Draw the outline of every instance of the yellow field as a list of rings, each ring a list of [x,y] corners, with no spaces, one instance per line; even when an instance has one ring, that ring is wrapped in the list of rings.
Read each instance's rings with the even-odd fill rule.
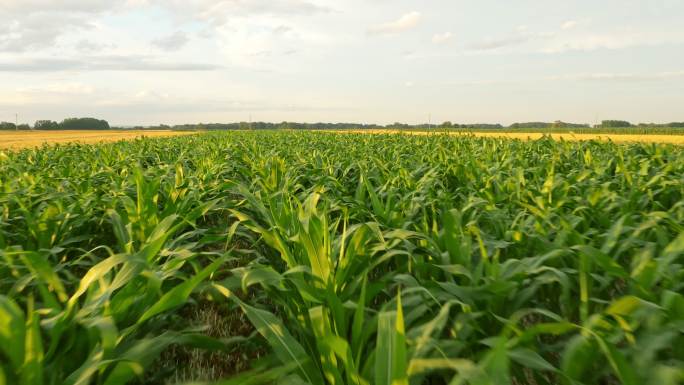
[[[556,140],[576,141],[599,140],[610,141],[622,143],[636,142],[647,143],[684,144],[684,135],[641,135],[619,134],[593,134],[555,133],[550,135]],[[448,135],[473,135],[479,137],[495,137],[516,139],[529,140],[533,140],[541,138],[545,134],[539,133],[530,133],[518,132],[514,133],[506,132],[475,132],[471,133],[449,132]],[[393,130],[344,130],[335,132],[347,132],[376,134],[389,133],[400,133],[412,135],[443,135],[443,132],[408,131]]]
[[[0,149],[19,149],[40,146],[44,144],[67,143],[91,143],[108,142],[131,139],[141,137],[163,137],[179,135],[187,135],[195,133],[191,131],[154,131],[150,130],[134,131],[124,131],[0,131]],[[684,145],[684,135],[634,135],[612,134],[580,134],[565,133],[561,134],[550,134],[554,139],[571,141],[594,140],[610,140],[614,142],[620,142],[663,143]],[[538,133],[479,132],[469,133],[450,132],[449,135],[474,135],[480,137],[500,137],[527,140],[540,139],[544,134]],[[375,134],[386,133],[399,133],[413,135],[443,135],[439,132],[431,133],[427,132],[388,130],[337,130],[332,132],[342,133],[347,132]]]
[[[193,134],[195,132],[179,131],[155,131],[149,130],[123,131],[114,130],[110,131],[0,131],[0,148],[11,149],[16,149],[34,147],[40,146],[44,144],[67,143],[89,143],[108,142],[131,139],[144,136],[147,137],[164,137],[168,136]]]

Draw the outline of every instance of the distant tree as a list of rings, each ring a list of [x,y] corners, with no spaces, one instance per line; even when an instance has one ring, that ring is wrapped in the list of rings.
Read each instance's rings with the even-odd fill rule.
[[[450,121],[446,121],[442,123],[441,127],[446,128],[451,128],[453,127],[453,123]]]
[[[504,127],[500,124],[482,123],[475,123],[473,124],[463,124],[459,125],[460,128],[473,129],[481,129],[496,130],[501,129]]]
[[[60,129],[67,130],[109,130],[110,127],[107,121],[93,118],[69,118],[62,121],[59,125]]]
[[[17,128],[15,124],[16,123],[6,122],[0,122],[0,130],[16,130]]]
[[[631,127],[632,125],[630,122],[621,120],[603,120],[601,124],[602,129],[603,128],[622,128]]]
[[[399,122],[395,122],[395,123],[389,126],[389,128],[394,129],[400,130],[403,129],[407,129],[411,127],[407,124],[404,124]]]
[[[514,123],[509,126],[509,128],[519,129],[520,128],[549,128],[553,125],[552,124],[547,122],[523,122],[519,123]]]
[[[553,123],[552,123],[550,127],[555,129],[562,128],[586,128],[590,126],[587,124],[581,124],[564,122],[559,120],[558,120]]]
[[[58,123],[50,120],[37,120],[34,125],[34,129],[39,130],[57,130],[60,128]]]
[[[17,127],[18,130],[29,130],[32,128],[27,124],[19,124]]]

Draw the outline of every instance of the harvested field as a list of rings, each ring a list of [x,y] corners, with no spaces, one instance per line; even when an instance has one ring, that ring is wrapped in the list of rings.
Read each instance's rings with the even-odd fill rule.
[[[442,135],[446,134],[453,135],[484,137],[491,138],[503,137],[512,139],[533,140],[539,139],[546,135],[550,135],[554,140],[577,141],[586,141],[593,140],[610,141],[618,143],[652,143],[675,144],[684,144],[684,135],[648,135],[626,134],[585,134],[563,133],[550,133],[552,134],[517,132],[473,132],[439,131],[432,132],[422,131],[381,130],[345,130],[335,132],[380,134],[401,133],[411,135]]]
[[[122,130],[112,130],[110,131],[4,131],[0,131],[0,148],[19,149],[23,148],[38,147],[44,144],[71,143],[87,143],[110,142],[145,137],[163,137],[181,135],[187,135],[195,132],[185,131],[168,131],[138,130],[134,131]]]

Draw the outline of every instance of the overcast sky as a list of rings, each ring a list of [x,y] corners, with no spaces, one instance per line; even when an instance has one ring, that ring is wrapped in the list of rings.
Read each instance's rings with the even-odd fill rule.
[[[101,117],[115,124],[140,124],[248,121],[306,121],[390,123],[396,121],[412,123],[432,122],[502,122],[552,120],[592,123],[602,119],[627,119],[633,121],[684,121],[684,0],[175,0],[0,0],[0,120],[14,121],[15,112],[23,122],[79,116]]]

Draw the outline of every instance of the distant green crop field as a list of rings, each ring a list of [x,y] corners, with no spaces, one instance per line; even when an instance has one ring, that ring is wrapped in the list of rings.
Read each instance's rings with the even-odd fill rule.
[[[516,128],[509,127],[499,128],[475,128],[471,129],[455,128],[447,128],[448,131],[459,132],[503,132],[516,133],[520,132],[525,133],[565,133],[586,134],[609,135],[684,135],[684,127],[652,126],[632,126],[630,127],[582,127],[562,128],[564,127],[552,128],[518,127]],[[436,127],[433,130],[445,130],[445,128]]]
[[[540,384],[680,384],[684,382],[684,152],[676,145],[554,141],[549,138],[528,141],[483,137],[264,131],[260,132],[215,132],[94,145],[63,145],[0,153],[0,384],[100,384],[202,382],[228,384]]]

